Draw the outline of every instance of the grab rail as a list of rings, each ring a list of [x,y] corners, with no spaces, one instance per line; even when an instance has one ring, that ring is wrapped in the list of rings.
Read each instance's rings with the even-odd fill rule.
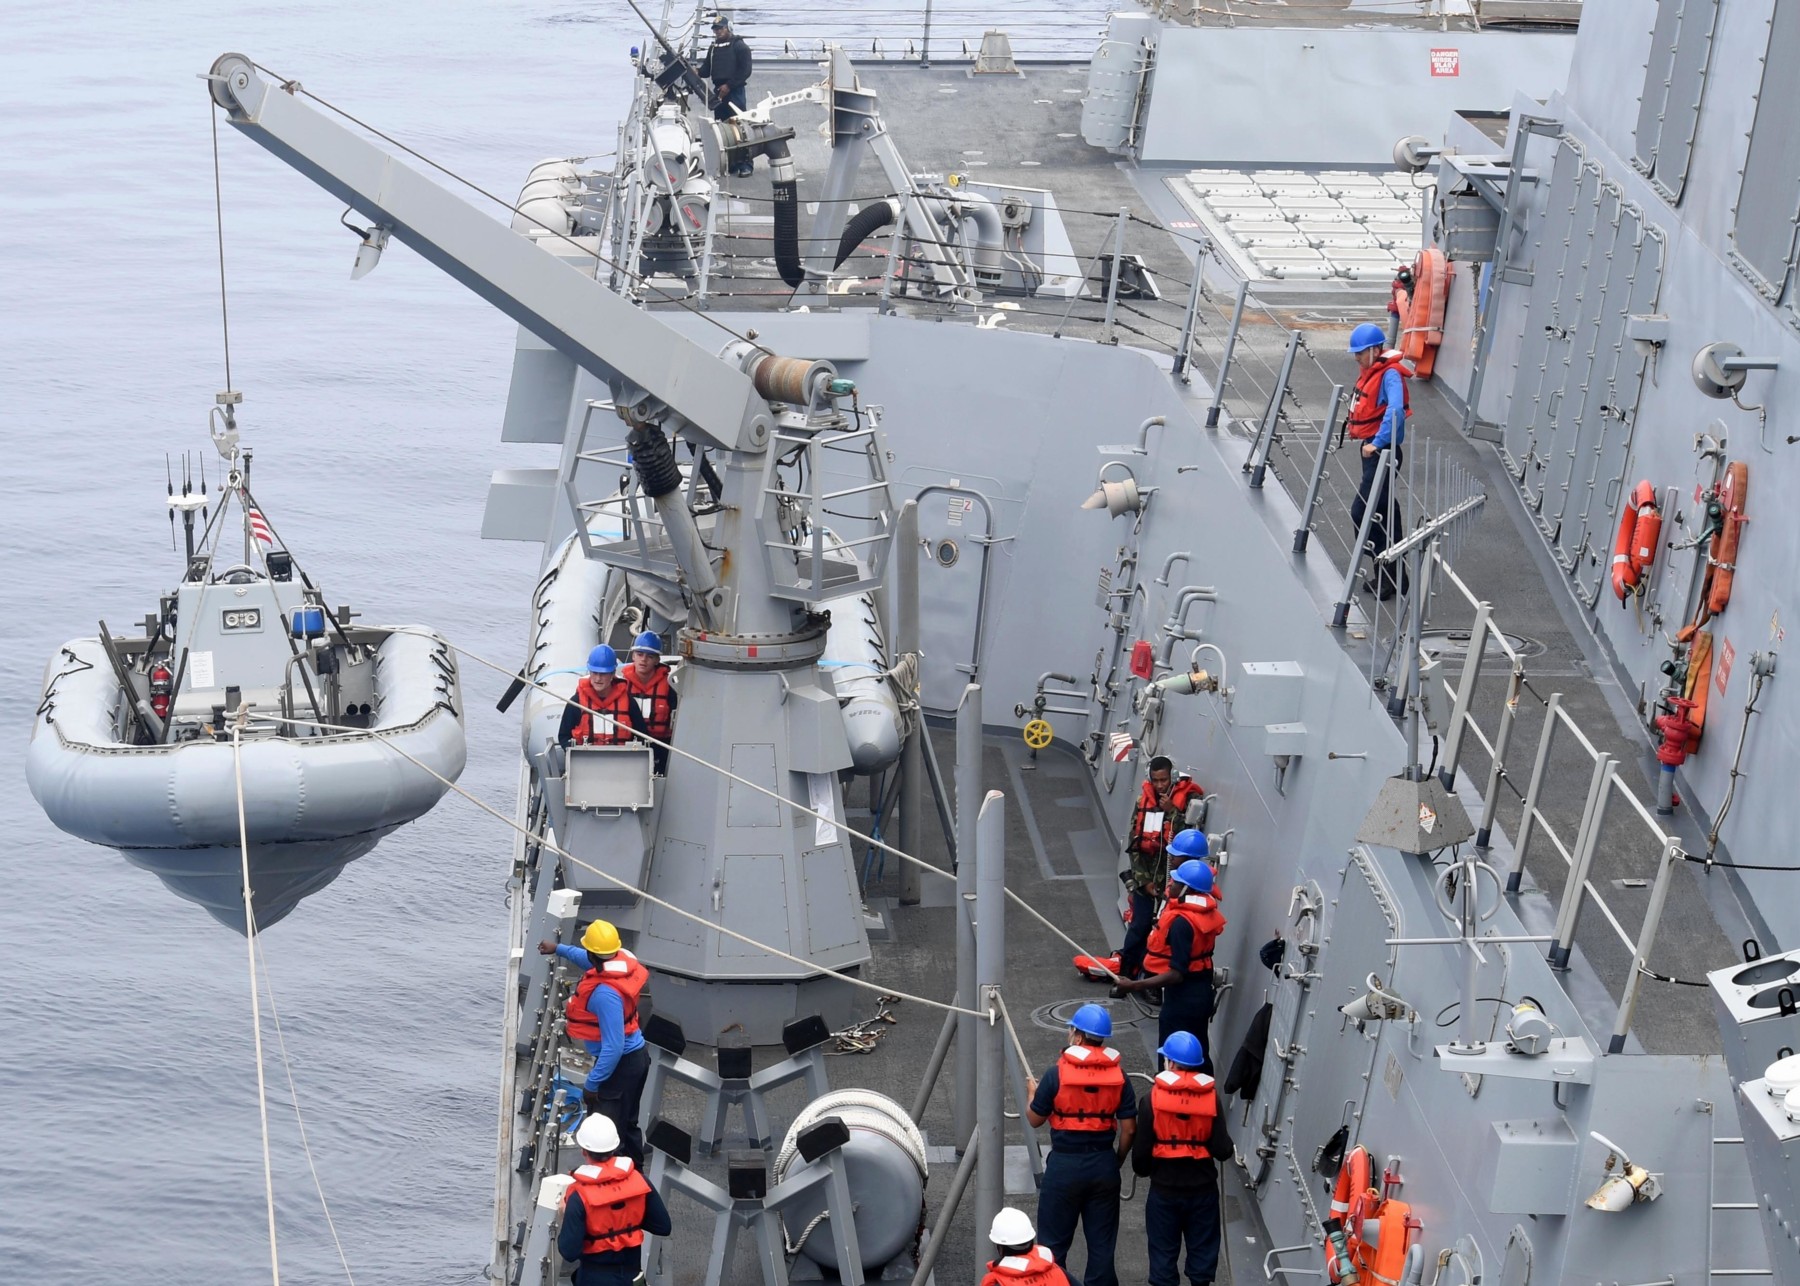
[[[1562,692],[1553,692],[1541,700],[1545,714],[1525,792],[1520,796],[1521,818],[1504,889],[1509,896],[1520,893],[1527,856],[1541,834],[1570,870],[1557,904],[1556,931],[1548,957],[1553,968],[1567,969],[1580,916],[1587,904],[1594,903],[1633,961],[1624,981],[1608,1053],[1622,1052],[1629,1034],[1648,960],[1666,904],[1672,872],[1687,857],[1677,838],[1662,827],[1644,801],[1618,776],[1618,760],[1593,742],[1564,707]],[[1452,703],[1439,779],[1451,789],[1467,741],[1472,738],[1490,758],[1475,839],[1477,850],[1488,851],[1498,807],[1499,786],[1504,782],[1518,794],[1508,756],[1521,696],[1530,689],[1524,659],[1494,623],[1490,603],[1478,599],[1440,554],[1432,552],[1440,585],[1458,593],[1476,613],[1460,672],[1439,682]],[[1637,934],[1631,933],[1588,876],[1615,795],[1628,806],[1626,817],[1638,820],[1659,851],[1649,902]],[[1588,790],[1572,839],[1560,835],[1540,804],[1558,731],[1563,729],[1591,766]],[[1510,663],[1507,689],[1491,739],[1475,716],[1475,693],[1485,655],[1491,646]]]

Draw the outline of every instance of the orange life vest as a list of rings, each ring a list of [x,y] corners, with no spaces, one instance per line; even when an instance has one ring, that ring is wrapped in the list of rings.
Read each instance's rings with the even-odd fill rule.
[[[567,1035],[573,1040],[598,1041],[601,1035],[599,1022],[589,1006],[589,1000],[595,988],[603,984],[618,992],[623,1002],[625,1034],[630,1035],[639,1031],[638,1004],[640,995],[649,978],[648,969],[630,952],[622,949],[614,957],[587,971],[578,982],[565,1010]]]
[[[1203,790],[1189,779],[1182,778],[1173,781],[1168,806],[1160,805],[1153,785],[1147,781],[1142,784],[1139,798],[1132,816],[1130,839],[1132,849],[1146,859],[1161,855],[1177,830],[1185,825],[1184,816],[1188,803],[1203,796]],[[1160,826],[1146,827],[1146,816],[1159,811],[1163,814]]]
[[[1212,1157],[1208,1145],[1217,1113],[1217,1096],[1213,1077],[1206,1074],[1168,1069],[1156,1076],[1150,1094],[1155,1142],[1151,1152],[1154,1158],[1204,1160]]]
[[[1394,370],[1400,373],[1403,399],[1402,428],[1410,412],[1410,392],[1406,369],[1399,353],[1389,350],[1377,361],[1358,375],[1354,388],[1354,398],[1347,424],[1348,437],[1364,441],[1371,440],[1377,435],[1388,408],[1382,398],[1381,387],[1386,371]]]
[[[573,1172],[574,1182],[564,1195],[565,1210],[571,1192],[580,1194],[585,1213],[586,1234],[581,1253],[587,1255],[628,1249],[642,1245],[646,1200],[652,1189],[629,1158],[616,1156],[604,1162],[584,1164]]]
[[[573,699],[583,710],[571,733],[571,744],[617,745],[631,742],[631,712],[629,687],[616,677],[603,696],[597,691],[589,677],[582,677],[577,686]]]
[[[673,694],[669,666],[659,663],[648,680],[640,678],[635,664],[623,668],[621,675],[632,699],[635,703],[645,731],[649,736],[667,742],[672,728],[672,704]]]
[[[1143,966],[1146,977],[1168,972],[1172,963],[1168,932],[1177,919],[1185,919],[1192,927],[1194,935],[1189,974],[1211,970],[1215,941],[1227,924],[1215,895],[1190,894],[1179,900],[1170,900],[1165,906],[1147,942]]]
[[[1041,1245],[1034,1245],[1028,1254],[1021,1256],[1009,1256],[988,1263],[988,1271],[982,1280],[981,1286],[1068,1286],[1068,1279],[1049,1251]]]
[[[1049,1114],[1049,1124],[1054,1130],[1109,1132],[1114,1129],[1117,1111],[1126,1082],[1118,1050],[1082,1044],[1065,1048],[1058,1062],[1058,1089]]]

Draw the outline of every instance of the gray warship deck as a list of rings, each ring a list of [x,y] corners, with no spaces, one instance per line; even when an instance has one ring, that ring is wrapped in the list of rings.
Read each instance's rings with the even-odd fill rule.
[[[977,76],[954,64],[928,69],[877,62],[858,64],[858,74],[877,94],[903,156],[916,172],[967,174],[974,181],[1049,189],[1056,196],[1084,269],[1110,246],[1118,211],[1130,211],[1125,252],[1142,256],[1163,297],[1120,305],[1118,341],[1168,352],[1178,342],[1199,234],[1167,226],[1186,217],[1165,183],[1184,170],[1123,164],[1079,141],[1083,64],[1023,63],[1021,76]],[[1528,519],[1494,446],[1461,433],[1461,411],[1429,383],[1415,382],[1408,441],[1483,478],[1489,499],[1457,555],[1457,571],[1476,594],[1492,603],[1496,626],[1524,642],[1531,694],[1522,705],[1513,745],[1534,745],[1552,691],[1600,749],[1616,756],[1646,796],[1653,785],[1657,762],[1636,726],[1633,703]],[[1287,408],[1323,417],[1333,382],[1352,383],[1356,368],[1343,343],[1356,322],[1386,320],[1386,284],[1256,282],[1238,334],[1224,422],[1228,432],[1251,438],[1293,327],[1303,331],[1312,360],[1294,363]],[[1658,941],[1656,970],[1689,981],[1734,962],[1743,939],[1775,940],[1724,873],[1681,872]],[[1717,1051],[1720,1040],[1709,994],[1702,988],[1662,984],[1641,990],[1634,1033],[1649,1052]],[[1592,879],[1634,937],[1642,921],[1658,854],[1615,829],[1600,836]],[[1198,312],[1191,396],[1204,406],[1228,335],[1238,279],[1216,259],[1206,259],[1207,292]],[[1333,568],[1342,568],[1355,533],[1348,514],[1361,470],[1351,445],[1332,451],[1313,537]],[[1005,326],[1092,341],[1102,337],[1105,307],[1094,278],[1090,297],[1074,302],[1033,300],[1006,314]],[[718,311],[780,307],[791,297],[761,254],[728,250]],[[1605,989],[1588,1007],[1595,1018],[1619,999],[1632,959],[1602,917],[1587,916],[1576,939]],[[1307,488],[1319,424],[1289,422],[1286,411],[1270,469],[1297,505]],[[1538,807],[1560,827],[1579,822],[1587,784],[1584,770],[1550,777]],[[1395,624],[1363,599],[1344,644],[1363,663]],[[759,64],[768,92],[784,93],[816,78],[815,64]],[[1468,629],[1471,615],[1453,595],[1439,595],[1428,628],[1447,637]],[[1552,849],[1540,845],[1527,860],[1529,875],[1542,888],[1560,888],[1566,869]],[[828,150],[804,129],[794,145],[804,175],[822,173]],[[766,170],[733,182],[752,216],[766,209]],[[1505,697],[1507,674],[1496,664],[1483,669],[1476,700],[1496,707]],[[1502,828],[1516,836],[1524,781],[1500,792]],[[843,298],[843,307],[878,305],[878,262],[855,293]],[[1484,779],[1490,762],[1476,744],[1464,764],[1471,776]],[[879,176],[864,172],[860,199],[880,199]],[[1704,832],[1683,812],[1689,841]],[[739,235],[754,246],[754,222]],[[1367,15],[1407,23],[1403,15]]]

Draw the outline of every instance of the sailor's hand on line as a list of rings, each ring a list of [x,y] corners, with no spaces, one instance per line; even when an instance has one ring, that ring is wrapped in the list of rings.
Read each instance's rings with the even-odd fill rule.
[[[1038,1086],[1038,1081],[1035,1077],[1026,1076],[1026,1095],[1028,1100],[1035,1098]]]

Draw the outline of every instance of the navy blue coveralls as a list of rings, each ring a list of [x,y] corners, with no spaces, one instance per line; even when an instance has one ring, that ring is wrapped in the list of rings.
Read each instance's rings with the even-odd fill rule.
[[[1149,1112],[1134,1138],[1131,1162],[1135,1174],[1152,1178],[1144,1204],[1149,1257],[1148,1286],[1180,1286],[1180,1254],[1184,1238],[1187,1246],[1186,1275],[1192,1286],[1209,1286],[1216,1273],[1220,1247],[1219,1193],[1216,1161],[1187,1158],[1154,1158],[1152,1151],[1156,1141],[1154,1113]],[[1233,1147],[1227,1131],[1225,1114],[1215,1116],[1207,1146],[1215,1157],[1231,1157]]]
[[[1083,1286],[1117,1286],[1114,1258],[1119,1223],[1121,1180],[1114,1131],[1070,1131],[1051,1129],[1051,1145],[1039,1191],[1037,1217],[1038,1240],[1066,1271],[1078,1219],[1087,1241]],[[1054,1062],[1042,1077],[1028,1109],[1040,1117],[1049,1117],[1059,1088],[1058,1066]],[[1130,1078],[1125,1080],[1115,1120],[1135,1119],[1137,1104]]]
[[[1168,932],[1170,968],[1182,974],[1184,981],[1163,987],[1163,999],[1158,1018],[1159,1045],[1175,1032],[1184,1031],[1197,1036],[1208,1053],[1201,1070],[1212,1073],[1208,1029],[1213,1007],[1213,974],[1210,966],[1197,972],[1191,970],[1194,933],[1192,926],[1182,919],[1176,917]]]
[[[642,1246],[637,1246],[583,1256],[581,1251],[587,1235],[586,1210],[578,1193],[572,1193],[567,1200],[558,1237],[558,1252],[564,1260],[578,1265],[572,1277],[572,1286],[631,1286],[642,1270]],[[646,1195],[642,1232],[655,1236],[669,1236],[672,1230],[672,1220],[660,1195],[653,1189]]]

